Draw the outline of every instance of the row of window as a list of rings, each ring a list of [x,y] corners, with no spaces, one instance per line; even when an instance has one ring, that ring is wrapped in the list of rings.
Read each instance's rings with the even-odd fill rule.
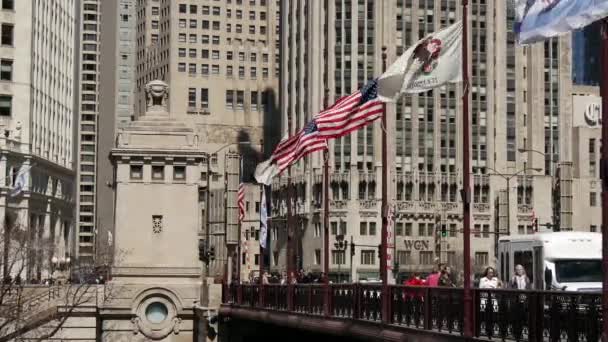
[[[221,40],[220,36],[201,35],[201,43],[205,44],[209,44],[210,42],[214,45],[220,45]],[[181,43],[197,43],[197,34],[191,34],[188,36],[184,33],[180,33],[177,40]],[[152,44],[158,44],[158,34],[151,34],[151,40]],[[243,40],[240,38],[234,38],[234,45],[239,46],[243,45]],[[257,40],[253,39],[247,39],[245,40],[248,45],[255,46]],[[267,41],[263,39],[257,41],[261,47],[266,47]],[[233,45],[233,40],[230,36],[227,39],[227,45]],[[276,48],[280,48],[280,41],[277,39],[275,42]]]
[[[218,21],[211,21],[203,20],[200,28],[207,30],[211,29],[215,31],[221,31],[221,23]],[[258,30],[257,30],[255,25],[249,25],[249,34],[256,34],[257,31],[261,34],[267,34],[267,26],[260,26]],[[198,29],[197,20],[191,19],[189,22],[189,28],[194,29]],[[235,33],[243,33],[243,24],[235,24]],[[226,22],[225,32],[230,33],[232,32],[232,24]],[[180,28],[186,28],[186,20],[180,20],[179,25]],[[152,29],[158,29],[158,21],[152,21]]]
[[[212,50],[210,55],[210,50],[206,49],[201,49],[201,58],[205,59],[209,59],[210,57],[215,60],[218,60],[222,58],[220,50]],[[178,57],[186,57],[197,58],[198,54],[198,50],[194,48],[188,49],[188,55],[186,48],[178,48]],[[250,62],[257,62],[258,58],[256,52],[250,52],[249,57]],[[233,51],[226,51],[225,56],[226,60],[234,60],[234,55]],[[246,59],[246,53],[242,51],[238,53],[238,60],[243,63]],[[269,53],[262,53],[262,63],[269,63]]]
[[[152,180],[159,181],[165,180],[165,165],[152,165]],[[174,165],[173,168],[173,181],[185,181],[186,177],[186,166]],[[143,180],[143,165],[130,165],[130,180]]]
[[[435,251],[419,251],[417,260],[414,261],[413,254],[417,252],[397,250],[396,261],[401,265],[435,265]],[[376,250],[370,249],[364,249],[360,251],[360,263],[363,265],[375,265],[379,262]],[[331,263],[335,265],[346,265],[346,251],[336,250],[331,250]],[[476,266],[487,266],[489,261],[489,256],[488,252],[475,252],[475,257],[474,261]],[[447,251],[447,265],[456,265],[456,251]],[[316,249],[314,255],[314,265],[321,265],[322,260],[321,249]]]
[[[200,64],[200,71],[201,75],[205,76],[212,75],[220,75],[220,65]],[[188,63],[188,73],[191,75],[197,75],[197,64],[193,63]],[[259,69],[256,67],[250,67],[250,74],[249,72],[250,79],[257,79],[258,75],[257,70]],[[226,66],[226,76],[231,79],[234,75],[234,70],[233,66]],[[238,72],[238,76],[241,80],[245,78],[245,66],[239,66]],[[262,79],[269,79],[269,68],[262,68]],[[186,63],[178,63],[178,72],[186,72]]]
[[[179,13],[184,14],[190,13],[191,14],[198,14],[198,6],[193,4],[187,5],[189,4],[179,4]],[[210,6],[202,5],[201,8],[201,13],[204,15],[208,15],[212,13],[215,15],[221,15],[221,11],[220,7],[216,6]],[[267,3],[266,0],[249,0],[249,6],[255,6],[259,3],[260,6],[266,6]],[[243,5],[243,0],[236,0],[236,5]],[[231,4],[233,0],[226,0],[226,4]],[[227,10],[230,11],[230,9]]]
[[[440,227],[432,222],[421,222],[417,224],[418,234],[414,236],[413,232],[414,223],[410,222],[395,222],[395,236],[405,236],[409,237],[413,236],[425,237],[433,237],[439,233]],[[378,226],[376,222],[360,222],[359,236],[376,236],[378,232]],[[490,238],[490,226],[487,224],[475,224],[473,231],[474,236],[477,237]],[[330,225],[332,235],[347,235],[347,226],[346,222],[342,221],[340,222],[331,222]],[[446,225],[444,225],[449,237],[456,237],[458,232],[457,224],[453,223]],[[321,225],[317,224],[315,226],[314,237],[321,237]]]
[[[2,9],[5,10],[14,10],[14,0],[2,0]]]

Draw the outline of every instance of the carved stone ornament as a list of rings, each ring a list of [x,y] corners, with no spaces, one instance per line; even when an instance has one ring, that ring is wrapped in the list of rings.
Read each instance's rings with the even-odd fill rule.
[[[148,111],[154,107],[160,107],[166,110],[169,91],[169,86],[164,82],[160,80],[154,80],[146,84],[145,88],[147,99],[147,105]]]
[[[152,229],[155,234],[158,234],[162,232],[163,228],[163,220],[162,216],[158,215],[154,215],[152,218],[152,225],[153,223]]]

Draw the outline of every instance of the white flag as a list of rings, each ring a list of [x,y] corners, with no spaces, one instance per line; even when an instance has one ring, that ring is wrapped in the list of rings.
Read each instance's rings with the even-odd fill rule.
[[[272,178],[280,174],[280,169],[278,165],[271,159],[263,162],[257,165],[254,176],[258,183],[266,185],[271,185],[272,181]]]
[[[263,186],[262,189],[262,197],[261,201],[260,220],[260,237],[259,235],[260,243],[260,247],[264,249],[266,249],[267,236],[267,218],[268,220],[267,205],[266,201],[265,190]]]
[[[595,21],[608,16],[608,0],[515,0],[514,4],[516,17],[514,31],[517,35],[520,44],[527,44],[540,41],[569,32],[588,25]]]
[[[406,50],[378,79],[378,94],[380,99],[387,102],[392,102],[397,100],[402,93],[417,93],[424,92],[448,83],[456,83],[462,81],[462,32],[463,26],[461,20],[444,29],[428,35]]]
[[[31,166],[22,165],[20,168],[13,185],[13,187],[9,195],[12,197],[18,196],[20,194],[28,187],[28,183]]]

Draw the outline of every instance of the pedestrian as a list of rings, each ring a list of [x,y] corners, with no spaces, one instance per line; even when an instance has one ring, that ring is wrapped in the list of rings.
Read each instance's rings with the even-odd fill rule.
[[[291,275],[291,284],[294,285],[298,283],[298,280],[295,273],[292,270]]]
[[[525,268],[519,264],[515,266],[515,275],[511,279],[509,283],[509,288],[521,290],[528,290],[532,288],[532,285],[530,280],[526,274]]]
[[[438,285],[444,287],[455,287],[454,281],[453,281],[451,273],[451,269],[449,267],[445,267],[442,271],[438,282]]]
[[[438,264],[436,269],[434,269],[432,273],[426,278],[426,282],[429,287],[437,287],[439,284],[439,278],[441,277],[441,273],[444,268],[444,264]]]
[[[268,273],[269,272],[264,272],[262,276],[262,283],[263,285],[267,285],[269,284]]]
[[[479,284],[479,288],[486,289],[493,289],[502,287],[502,283],[496,275],[496,270],[492,267],[487,267],[485,270],[484,275],[480,280]]]

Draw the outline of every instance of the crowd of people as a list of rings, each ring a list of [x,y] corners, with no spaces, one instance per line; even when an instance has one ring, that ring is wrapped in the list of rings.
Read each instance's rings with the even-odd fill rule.
[[[506,288],[523,290],[532,289],[532,284],[529,278],[526,274],[525,268],[521,265],[516,265],[514,275],[505,285],[498,275],[496,271],[493,267],[487,267],[479,281],[478,287],[483,289]],[[413,273],[410,278],[404,281],[403,285],[409,286],[450,287],[457,287],[462,286],[462,279],[455,279],[453,272],[450,266],[443,264],[439,264],[426,278],[422,278],[419,273]]]

